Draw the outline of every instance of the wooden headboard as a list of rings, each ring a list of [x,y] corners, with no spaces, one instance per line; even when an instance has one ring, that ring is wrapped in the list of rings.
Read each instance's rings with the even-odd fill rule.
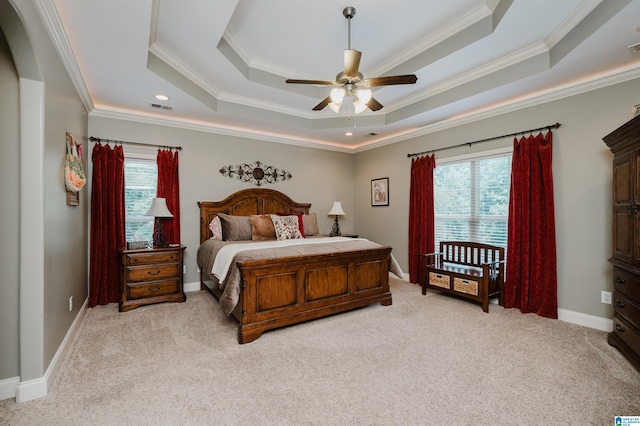
[[[221,201],[201,201],[197,203],[200,209],[200,242],[201,244],[212,236],[209,228],[209,224],[218,213],[223,213],[231,215],[246,216],[260,214],[274,214],[278,212],[309,214],[310,203],[298,203],[293,201],[290,197],[276,190],[260,188],[251,188],[236,192],[225,199]]]

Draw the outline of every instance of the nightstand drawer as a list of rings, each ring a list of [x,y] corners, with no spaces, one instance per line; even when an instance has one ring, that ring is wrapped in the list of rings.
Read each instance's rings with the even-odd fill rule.
[[[175,280],[161,281],[157,282],[136,284],[127,284],[128,300],[147,298],[151,297],[177,293],[179,289],[179,280]]]
[[[155,281],[170,278],[177,278],[182,273],[179,262],[172,264],[160,264],[156,266],[132,267],[127,268],[126,273],[126,282],[134,282]]]
[[[150,252],[131,254],[126,255],[126,261],[128,265],[144,265],[153,264],[170,263],[179,262],[182,255],[182,251],[173,251],[161,252]]]
[[[124,312],[143,305],[164,302],[184,302],[186,298],[183,289],[183,272],[184,246],[134,250],[121,250],[121,278],[119,311]]]

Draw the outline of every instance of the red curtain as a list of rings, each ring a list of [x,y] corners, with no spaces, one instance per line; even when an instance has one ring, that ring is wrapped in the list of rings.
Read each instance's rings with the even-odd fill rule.
[[[433,181],[433,171],[436,167],[435,156],[431,155],[412,159],[411,169],[410,192],[409,221],[409,267],[410,283],[421,283],[421,274],[420,263],[422,254],[434,252],[434,204]]]
[[[120,301],[120,266],[117,251],[125,246],[124,217],[124,154],[121,145],[112,149],[108,144],[104,146],[98,143],[94,147],[92,153],[93,170],[91,200],[90,251],[89,306],[92,307]]]
[[[157,159],[158,175],[158,179],[156,197],[166,198],[166,203],[169,210],[173,215],[173,218],[168,218],[162,219],[162,229],[169,244],[179,244],[181,240],[180,237],[180,214],[179,179],[178,152],[173,152],[170,150],[158,150]]]
[[[550,130],[546,135],[531,136],[514,141],[508,223],[508,241],[505,290],[505,308],[518,308],[524,313],[532,312],[544,317],[557,318],[557,281],[553,183],[552,170],[552,134]]]

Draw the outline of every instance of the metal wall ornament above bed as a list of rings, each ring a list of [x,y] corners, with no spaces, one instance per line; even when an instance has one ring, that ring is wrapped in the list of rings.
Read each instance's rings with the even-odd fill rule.
[[[272,184],[281,181],[285,181],[292,178],[292,173],[279,169],[273,166],[268,166],[259,161],[255,161],[254,163],[243,163],[234,167],[233,165],[224,166],[220,169],[220,173],[225,177],[236,178],[244,182],[251,182],[259,187],[266,183]]]

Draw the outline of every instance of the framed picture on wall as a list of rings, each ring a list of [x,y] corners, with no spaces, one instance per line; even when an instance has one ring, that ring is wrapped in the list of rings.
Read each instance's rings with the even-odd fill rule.
[[[383,178],[371,179],[371,206],[389,206],[389,177]]]

